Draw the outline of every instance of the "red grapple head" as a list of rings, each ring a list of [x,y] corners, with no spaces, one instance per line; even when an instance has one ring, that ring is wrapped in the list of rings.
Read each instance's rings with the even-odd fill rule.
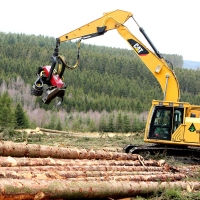
[[[64,82],[62,81],[58,74],[52,74],[52,76],[50,80],[50,82],[52,86],[56,86],[57,88],[61,88],[65,86]],[[49,76],[51,66],[44,66],[43,69],[45,76],[48,77],[48,74]]]

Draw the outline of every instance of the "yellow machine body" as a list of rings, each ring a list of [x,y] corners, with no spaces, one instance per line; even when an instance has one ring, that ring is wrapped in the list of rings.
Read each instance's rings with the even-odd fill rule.
[[[162,89],[164,95],[163,100],[153,100],[147,121],[144,138],[144,142],[153,143],[171,145],[200,146],[200,106],[195,106],[185,102],[179,102],[180,98],[180,90],[177,78],[173,69],[169,67],[166,61],[159,53],[149,39],[144,31],[137,23],[133,17],[133,13],[121,10],[114,10],[116,11],[104,13],[102,17],[61,36],[58,38],[60,42],[69,41],[76,38],[87,39],[102,35],[108,31],[116,29],[118,32],[131,47],[136,54],[151,72],[159,83]],[[128,29],[124,24],[129,18],[133,18],[138,26],[140,31],[147,40],[153,49],[154,52],[149,49],[135,36]],[[159,118],[168,116],[168,121],[164,123]],[[160,129],[160,135],[158,134]]]

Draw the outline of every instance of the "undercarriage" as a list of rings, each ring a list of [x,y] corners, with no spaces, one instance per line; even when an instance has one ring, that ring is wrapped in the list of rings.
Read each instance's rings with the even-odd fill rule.
[[[176,160],[178,160],[185,163],[200,163],[200,147],[192,147],[182,146],[162,145],[158,144],[146,145],[139,145],[129,144],[124,147],[123,150],[126,153],[138,154],[144,157],[149,159],[150,156],[171,157],[172,157]]]

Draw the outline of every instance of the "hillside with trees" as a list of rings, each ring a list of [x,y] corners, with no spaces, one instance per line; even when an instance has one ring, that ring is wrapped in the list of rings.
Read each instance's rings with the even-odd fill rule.
[[[154,77],[135,54],[132,50],[112,48],[109,47],[81,44],[80,64],[76,70],[65,70],[64,81],[67,86],[65,97],[60,107],[56,106],[57,102],[56,98],[50,105],[43,104],[40,97],[31,96],[30,92],[33,84],[36,78],[36,73],[39,66],[50,65],[50,59],[55,47],[55,38],[41,36],[6,33],[0,33],[0,65],[1,69],[0,80],[0,101],[0,105],[8,106],[6,113],[12,114],[14,120],[12,126],[13,128],[26,126],[33,127],[38,126],[48,128],[63,130],[81,131],[126,132],[140,131],[144,129],[146,117],[151,104],[152,99],[162,99],[163,95],[159,85]],[[164,54],[165,58],[173,63],[176,74],[180,84],[181,92],[181,101],[187,101],[193,104],[198,104],[200,99],[199,91],[200,77],[199,71],[183,69],[183,58],[179,55],[170,55]],[[65,56],[69,65],[74,65],[76,58],[76,42],[67,42],[60,45],[60,54]],[[3,102],[4,97],[11,103],[8,105]],[[5,127],[5,123],[2,122],[1,127]],[[24,118],[22,124],[20,117]]]

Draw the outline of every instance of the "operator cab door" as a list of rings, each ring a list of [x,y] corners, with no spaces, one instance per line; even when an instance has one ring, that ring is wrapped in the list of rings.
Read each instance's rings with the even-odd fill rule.
[[[171,140],[171,137],[173,133],[181,124],[183,120],[183,109],[181,108],[177,108],[160,106],[156,106],[153,113],[149,131],[148,139],[168,140]]]

